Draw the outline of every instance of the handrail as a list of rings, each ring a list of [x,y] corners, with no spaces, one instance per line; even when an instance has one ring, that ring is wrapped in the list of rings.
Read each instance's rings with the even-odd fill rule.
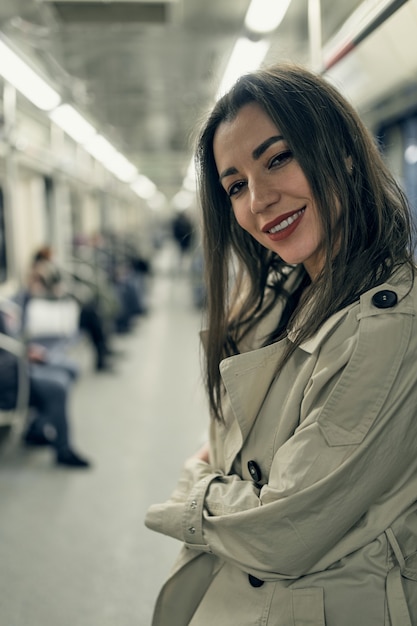
[[[18,420],[22,422],[22,426],[27,413],[29,397],[29,382],[27,368],[27,364],[25,356],[25,346],[22,340],[2,332],[0,332],[0,348],[15,355],[17,360],[18,374],[18,381],[16,403],[15,408],[9,411],[0,411],[7,414],[11,416],[7,423],[14,428]],[[0,313],[6,314],[12,310],[17,313],[19,307],[9,300],[0,300]]]
[[[370,11],[365,15],[360,23],[358,30],[354,33],[343,34],[347,26],[353,18],[363,12],[365,5],[370,3],[363,3],[352,15],[342,27],[336,35],[334,39],[339,41],[330,52],[323,64],[322,73],[324,73],[334,66],[350,52],[354,49],[401,7],[409,0],[385,0],[385,2],[379,2],[377,7]]]

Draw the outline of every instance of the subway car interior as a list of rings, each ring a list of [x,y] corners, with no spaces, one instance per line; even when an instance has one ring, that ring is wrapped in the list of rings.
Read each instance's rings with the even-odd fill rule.
[[[199,207],[193,164],[193,143],[202,120],[223,91],[242,73],[286,59],[322,73],[349,98],[376,139],[417,215],[417,0],[84,0],[0,0],[0,322],[0,364],[0,626],[149,626],[156,597],[177,553],[177,542],[148,531],[143,524],[148,506],[169,496],[184,460],[204,442],[208,426],[208,411],[201,373],[200,331],[204,328],[205,300]],[[29,402],[28,370],[39,373],[38,385],[58,381],[65,394],[65,425],[34,427],[43,409]],[[52,445],[63,427],[72,447],[65,455]],[[16,382],[16,399],[3,398],[1,389],[12,376]]]

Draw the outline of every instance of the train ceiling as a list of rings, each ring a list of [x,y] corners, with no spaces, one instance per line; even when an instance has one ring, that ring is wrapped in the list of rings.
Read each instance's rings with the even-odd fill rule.
[[[235,42],[244,32],[244,21],[250,0],[156,0],[145,2],[137,0],[0,0],[0,29],[3,35],[44,71],[67,102],[72,103],[83,113],[170,199],[181,187],[191,156],[193,133],[212,103],[222,74]],[[266,62],[287,59],[310,64],[308,13],[308,0],[292,0],[283,22],[270,36],[271,43]],[[361,2],[357,0],[321,0],[323,46],[329,43]],[[413,16],[417,21],[416,0],[411,1]]]

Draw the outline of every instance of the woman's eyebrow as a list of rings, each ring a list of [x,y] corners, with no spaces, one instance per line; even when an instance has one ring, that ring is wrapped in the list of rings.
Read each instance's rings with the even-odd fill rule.
[[[258,160],[267,149],[273,144],[280,141],[284,140],[284,138],[281,134],[277,136],[273,136],[267,139],[261,143],[258,147],[253,150],[252,154],[253,160]],[[237,173],[237,168],[233,167],[228,168],[221,173],[219,177],[219,182],[221,182],[223,178]]]
[[[236,168],[232,166],[233,167],[228,168],[221,173],[219,177],[219,182],[221,182],[223,178],[227,177],[228,176],[233,175],[237,173],[237,169]]]
[[[253,159],[256,160],[260,158],[264,152],[268,149],[270,145],[279,141],[281,141],[285,138],[281,135],[277,135],[279,136],[273,136],[269,138],[263,142],[256,148],[253,150],[252,155]]]

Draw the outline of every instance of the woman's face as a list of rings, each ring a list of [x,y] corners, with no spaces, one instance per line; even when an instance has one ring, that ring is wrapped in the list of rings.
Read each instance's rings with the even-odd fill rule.
[[[215,160],[221,183],[229,197],[237,223],[261,244],[278,255],[289,264],[303,263],[313,281],[323,266],[322,232],[314,199],[307,180],[280,131],[259,105],[251,103],[242,107],[234,119],[220,124],[215,133],[213,147]]]

